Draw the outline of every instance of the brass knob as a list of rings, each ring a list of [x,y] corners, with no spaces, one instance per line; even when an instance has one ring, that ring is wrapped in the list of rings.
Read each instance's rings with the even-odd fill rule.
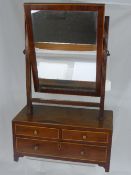
[[[39,146],[37,145],[36,146],[35,144],[34,149],[36,152],[39,148]]]
[[[85,135],[83,135],[83,140],[87,139],[87,136]]]
[[[84,151],[80,151],[82,152],[79,154],[84,155],[85,154]]]
[[[58,147],[59,152],[61,149],[61,144],[59,142]]]
[[[37,130],[33,130],[35,131],[33,132],[35,136],[38,135],[38,131]]]

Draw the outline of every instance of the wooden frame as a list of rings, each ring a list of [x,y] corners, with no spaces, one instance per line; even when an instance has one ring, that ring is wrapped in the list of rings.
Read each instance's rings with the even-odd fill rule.
[[[35,91],[41,91],[41,86],[39,86],[38,72],[37,70],[35,52],[35,47],[33,39],[33,34],[31,16],[31,10],[56,10],[61,11],[59,10],[78,11],[93,11],[98,12],[97,25],[97,58],[96,62],[97,66],[96,71],[96,89],[94,93],[94,96],[98,96],[100,95],[101,69],[101,64],[103,61],[103,41],[102,41],[104,30],[104,5],[90,4],[32,4],[28,3],[24,5],[25,9],[25,15],[27,28],[27,32],[29,40],[29,56],[31,60],[32,68],[33,72],[33,76],[35,87]],[[72,94],[72,90],[71,93],[68,89],[66,92],[66,89],[61,87],[59,87],[59,89],[61,88],[61,93],[64,94]],[[53,90],[52,88],[51,93],[56,93],[57,89]],[[89,90],[88,92],[87,90],[86,95],[92,95],[92,92],[91,94]],[[81,89],[81,96],[83,93],[83,89]],[[87,81],[86,83],[85,81],[85,86],[87,83],[87,88],[88,86]],[[76,91],[74,95],[78,95]]]
[[[29,112],[31,112],[32,107],[31,107],[33,102],[36,102],[41,103],[42,101],[41,99],[32,99],[31,94],[31,69],[32,71],[35,91],[40,92],[54,93],[63,94],[67,94],[78,95],[89,96],[100,97],[100,103],[94,103],[86,102],[88,103],[70,101],[72,102],[66,101],[67,102],[59,101],[55,101],[51,100],[50,103],[48,100],[43,100],[43,104],[44,103],[48,102],[49,103],[61,104],[65,104],[81,106],[91,106],[98,107],[100,108],[100,112],[99,119],[101,120],[103,119],[104,103],[105,91],[106,67],[107,51],[108,33],[109,21],[109,17],[104,18],[104,6],[102,3],[101,5],[95,4],[58,4],[60,3],[54,4],[33,4],[27,3],[25,4],[24,5],[25,11],[26,31],[25,29],[26,35],[26,45],[25,49],[26,57],[26,74],[27,82],[26,80],[27,92],[27,101]],[[39,81],[38,76],[35,54],[35,49],[34,51],[35,46],[33,40],[33,34],[31,20],[31,10],[46,10],[67,10],[74,11],[78,10],[83,11],[98,11],[98,17],[97,21],[98,25],[97,38],[97,54],[96,83],[96,87],[95,89],[95,84],[91,82],[88,82],[87,88],[85,83],[85,89],[81,88],[81,82],[77,81],[76,82],[72,82],[73,88],[71,87],[61,87],[61,81],[57,80],[53,80],[53,81],[41,79]],[[78,85],[78,89],[76,86],[76,89],[74,85]]]

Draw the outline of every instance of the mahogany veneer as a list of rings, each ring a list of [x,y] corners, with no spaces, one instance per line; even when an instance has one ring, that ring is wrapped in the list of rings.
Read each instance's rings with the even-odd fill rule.
[[[65,160],[83,162],[99,164],[99,165],[104,167],[106,171],[109,171],[110,159],[111,148],[112,132],[112,125],[113,111],[104,111],[104,120],[102,121],[97,120],[99,110],[67,107],[63,107],[42,105],[33,105],[33,113],[28,115],[28,110],[25,106],[22,111],[16,116],[12,122],[13,130],[14,154],[14,160],[18,160],[19,157],[24,156],[30,156],[48,158]]]

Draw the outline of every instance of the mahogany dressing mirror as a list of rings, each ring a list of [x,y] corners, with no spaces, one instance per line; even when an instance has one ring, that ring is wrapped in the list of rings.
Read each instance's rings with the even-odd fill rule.
[[[45,3],[43,4],[38,4],[24,3],[25,13],[25,19],[26,45],[25,49],[27,65],[27,88],[28,102],[31,101],[31,96],[28,92],[31,90],[31,86],[29,82],[31,78],[31,69],[32,73],[34,82],[34,88],[36,92],[41,92],[78,95],[89,96],[101,97],[102,101],[98,104],[88,103],[90,107],[91,106],[95,106],[104,108],[104,94],[105,86],[106,54],[107,46],[105,38],[108,26],[108,17],[105,21],[104,10],[104,4],[58,4],[60,3],[52,4]]]

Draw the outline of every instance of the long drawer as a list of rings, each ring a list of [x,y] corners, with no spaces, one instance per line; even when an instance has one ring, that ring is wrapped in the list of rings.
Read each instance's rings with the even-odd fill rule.
[[[16,138],[16,150],[18,153],[29,154],[44,156],[58,157],[65,158],[71,160],[86,160],[90,162],[106,162],[107,158],[107,147],[105,146],[87,145],[83,144],[79,144],[62,142],[61,143],[54,141],[39,140],[35,139],[20,138]]]
[[[108,133],[102,132],[87,131],[71,130],[63,129],[62,132],[62,139],[65,140],[79,141],[90,142],[105,143],[109,142],[108,141]]]
[[[55,128],[42,127],[34,126],[22,125],[16,124],[15,127],[15,131],[16,135],[25,136],[38,137],[52,139],[59,139],[59,130]]]

